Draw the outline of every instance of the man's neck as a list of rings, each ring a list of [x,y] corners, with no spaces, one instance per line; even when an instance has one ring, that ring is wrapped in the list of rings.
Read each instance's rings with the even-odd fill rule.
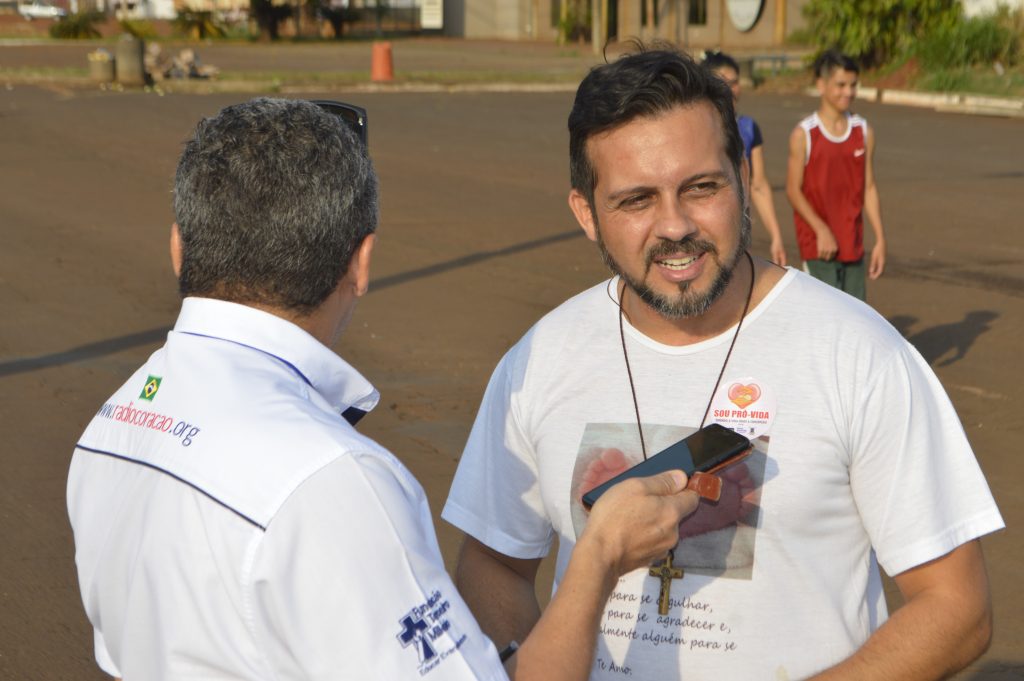
[[[750,310],[760,301],[781,277],[784,271],[776,267],[766,269],[763,265],[751,271],[750,259],[742,255],[740,261],[723,293],[703,315],[674,319],[666,318],[643,301],[627,285],[621,299],[624,312],[631,325],[653,340],[669,346],[684,346],[703,341],[721,334],[738,323],[743,314],[751,284],[751,277],[754,276],[754,290],[750,303]]]
[[[267,305],[250,304],[250,306],[289,321],[308,333],[325,346],[332,348],[338,342],[341,332],[347,325],[355,306],[355,299],[343,296],[340,285],[320,306],[308,313],[299,313],[294,310]]]

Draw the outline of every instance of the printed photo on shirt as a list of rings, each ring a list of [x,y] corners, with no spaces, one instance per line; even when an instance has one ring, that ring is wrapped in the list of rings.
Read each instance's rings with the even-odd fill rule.
[[[755,554],[756,535],[760,514],[760,494],[765,478],[769,437],[763,436],[753,441],[755,449],[747,458],[719,472],[723,482],[721,499],[715,504],[702,499],[699,509],[679,525],[680,538],[675,551],[675,563],[689,573],[750,580]],[[572,477],[570,507],[575,534],[578,539],[586,523],[587,514],[581,503],[582,494],[640,462],[643,457],[636,424],[589,423],[582,436]],[[643,424],[647,455],[652,456],[693,433],[696,428],[653,424]]]

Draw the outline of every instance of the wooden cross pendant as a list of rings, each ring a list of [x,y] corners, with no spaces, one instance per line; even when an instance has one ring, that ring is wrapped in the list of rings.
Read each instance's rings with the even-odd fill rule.
[[[656,577],[660,578],[661,583],[658,604],[658,609],[659,615],[667,615],[669,610],[671,580],[683,578],[684,572],[682,568],[673,566],[674,552],[670,551],[662,563],[649,569],[650,576]]]

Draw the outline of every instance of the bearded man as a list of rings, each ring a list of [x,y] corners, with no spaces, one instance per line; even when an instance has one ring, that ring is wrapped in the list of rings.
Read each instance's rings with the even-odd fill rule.
[[[923,679],[943,677],[981,655],[991,638],[991,607],[979,537],[1004,526],[956,414],[928,364],[885,320],[863,303],[795,270],[782,268],[749,255],[748,175],[729,88],[714,74],[674,51],[643,51],[593,69],[579,87],[569,121],[572,213],[615,275],[546,314],[501,360],[491,378],[442,516],[466,532],[455,582],[483,628],[497,644],[527,635],[540,613],[533,586],[539,563],[557,537],[556,593],[574,543],[587,523],[580,495],[704,426],[717,422],[752,438],[757,451],[722,474],[722,495],[680,523],[673,564],[626,574],[605,606],[591,679]],[[906,604],[889,618],[878,568],[893,576]]]

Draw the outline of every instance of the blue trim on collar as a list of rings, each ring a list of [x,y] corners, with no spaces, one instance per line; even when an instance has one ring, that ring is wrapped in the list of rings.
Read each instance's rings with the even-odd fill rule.
[[[367,411],[353,406],[348,408],[341,413],[341,416],[353,427],[368,413]]]
[[[177,333],[227,342],[256,351],[273,358],[284,364],[300,377],[308,386],[313,387],[312,383],[295,365],[279,356],[256,347],[243,343],[221,337],[187,331],[177,331]]]

